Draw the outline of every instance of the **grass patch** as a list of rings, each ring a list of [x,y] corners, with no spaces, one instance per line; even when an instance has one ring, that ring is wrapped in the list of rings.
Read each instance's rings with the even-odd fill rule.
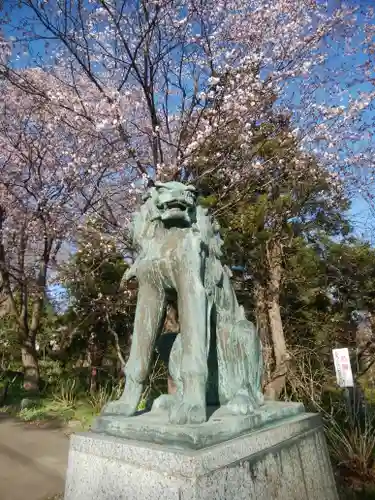
[[[79,430],[89,428],[94,417],[99,413],[101,409],[100,405],[93,405],[89,397],[83,392],[79,390],[76,383],[74,380],[63,380],[59,383],[52,386],[48,386],[37,395],[31,396],[23,390],[22,384],[14,384],[9,388],[6,400],[6,404],[0,407],[0,412],[19,419],[26,422],[42,423],[51,422],[63,427],[73,420]]]
[[[84,391],[75,378],[61,379],[56,383],[47,385],[39,394],[32,397],[24,391],[20,383],[13,383],[9,388],[5,407],[0,405],[0,413],[5,413],[26,422],[43,423],[50,422],[62,427],[69,426],[77,430],[88,430],[95,416],[99,415],[102,409],[109,401],[116,400],[120,397],[123,391],[123,382],[117,383],[108,382],[99,388],[97,392],[90,394]],[[146,401],[143,397],[139,405],[139,410],[146,408]]]
[[[68,405],[62,402],[49,398],[41,398],[30,407],[22,408],[10,405],[0,408],[0,412],[5,413],[26,422],[38,422],[43,423],[52,421],[61,426],[65,426],[72,421],[76,422],[79,429],[86,430],[90,427],[93,419],[97,414],[87,400],[77,401],[75,406]]]

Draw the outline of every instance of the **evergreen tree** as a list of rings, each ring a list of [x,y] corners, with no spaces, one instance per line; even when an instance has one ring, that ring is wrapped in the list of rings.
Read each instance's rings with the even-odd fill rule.
[[[109,236],[105,236],[102,225],[98,221],[94,221],[82,230],[77,243],[77,249],[61,275],[66,286],[70,301],[70,305],[64,316],[64,322],[70,331],[70,342],[67,351],[71,359],[82,359],[91,366],[91,375],[90,390],[95,391],[97,387],[97,371],[102,365],[105,356],[109,355],[110,349],[114,350],[121,363],[124,363],[122,349],[127,349],[131,335],[134,309],[134,291],[124,288],[120,288],[121,281],[127,265],[122,254],[117,250],[115,245]]]

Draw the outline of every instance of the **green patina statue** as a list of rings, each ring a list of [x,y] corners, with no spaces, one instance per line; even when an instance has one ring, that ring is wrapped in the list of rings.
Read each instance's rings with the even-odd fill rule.
[[[154,347],[163,325],[167,303],[170,297],[177,298],[180,330],[171,351],[169,369],[177,388],[176,394],[170,395],[164,394],[154,401],[152,411],[162,409],[168,412],[170,424],[201,424],[207,421],[206,405],[207,387],[210,374],[208,361],[211,345],[215,346],[214,356],[216,360],[218,404],[232,415],[250,415],[264,403],[261,388],[262,364],[261,342],[253,324],[246,319],[243,308],[238,304],[230,279],[231,271],[220,263],[222,241],[219,235],[219,227],[207,210],[197,204],[195,187],[176,182],[157,183],[147,191],[144,202],[133,223],[133,239],[139,255],[126,274],[125,279],[136,277],[139,283],[138,297],[131,350],[126,369],[126,382],[123,394],[118,401],[111,402],[104,408],[103,415],[131,416],[136,413],[145,380],[149,371]]]

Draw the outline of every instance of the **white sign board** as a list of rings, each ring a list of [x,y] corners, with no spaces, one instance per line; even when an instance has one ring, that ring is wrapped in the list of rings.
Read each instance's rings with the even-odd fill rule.
[[[331,350],[333,353],[334,363],[336,374],[337,382],[340,387],[354,387],[353,378],[348,348],[340,348]]]

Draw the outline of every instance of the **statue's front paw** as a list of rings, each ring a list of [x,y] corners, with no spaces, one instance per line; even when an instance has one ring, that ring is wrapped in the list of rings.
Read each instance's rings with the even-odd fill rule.
[[[206,422],[207,419],[206,414],[206,407],[198,404],[181,403],[175,406],[170,409],[169,418],[169,422],[173,424],[177,424],[181,425],[188,424],[200,424]]]
[[[125,403],[120,400],[116,401],[114,401],[110,402],[103,407],[102,411],[102,415],[117,415],[126,416],[126,417],[134,415],[136,413],[137,407],[134,407],[134,405],[130,405]]]
[[[136,382],[134,382],[130,379],[126,384],[122,396],[118,400],[109,402],[108,404],[103,407],[102,414],[105,415],[119,415],[128,417],[134,415],[137,411],[143,388],[143,385]]]
[[[251,397],[248,394],[242,393],[236,395],[232,400],[227,403],[227,408],[232,414],[237,415],[248,415],[254,413],[255,409],[253,401]]]
[[[175,395],[165,394],[163,394],[154,400],[152,407],[152,411],[163,410],[168,410],[175,404],[176,400],[176,399]]]

